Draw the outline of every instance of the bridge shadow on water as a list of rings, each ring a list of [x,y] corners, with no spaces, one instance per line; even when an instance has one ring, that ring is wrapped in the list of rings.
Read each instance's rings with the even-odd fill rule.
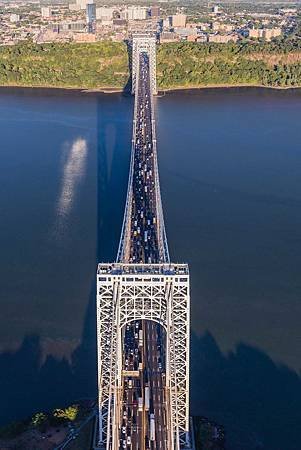
[[[193,415],[204,415],[225,426],[229,450],[301,450],[300,430],[301,408],[301,379],[295,372],[286,367],[275,364],[269,357],[260,350],[240,342],[234,352],[226,355],[222,353],[210,332],[202,336],[192,335],[191,356],[191,410]],[[24,417],[34,412],[63,406],[81,398],[95,398],[97,390],[96,377],[95,285],[93,280],[90,292],[80,344],[72,354],[70,360],[48,356],[41,366],[42,345],[39,336],[33,335],[25,337],[19,349],[14,352],[5,352],[0,355],[0,422],[3,423]],[[97,248],[96,266],[97,261],[111,261],[115,259],[121,228],[129,164],[130,145],[124,149],[124,142],[130,142],[131,136],[130,120],[117,122],[113,110],[116,106],[102,98],[97,103],[97,142],[98,176],[97,203],[98,207]],[[72,312],[65,320],[72,320]],[[102,108],[106,108],[106,113],[102,115]]]
[[[205,416],[214,420],[225,427],[226,431],[227,450],[257,450],[261,449],[276,450],[300,450],[301,446],[300,428],[301,420],[301,379],[297,373],[284,366],[275,364],[270,357],[260,350],[240,342],[235,350],[226,355],[222,353],[212,335],[208,331],[205,335],[198,337],[192,334],[191,365],[191,408],[192,414]]]
[[[295,372],[283,366],[278,366],[263,352],[242,343],[237,346],[236,351],[225,356],[218,347],[213,337],[208,333],[200,337],[192,336],[191,393],[191,410],[193,415],[203,415],[225,426],[226,432],[227,450],[300,450],[301,384],[301,379]],[[73,352],[71,363],[64,359],[58,360],[50,355],[40,367],[41,346],[39,336],[27,336],[19,350],[14,353],[3,353],[0,357],[0,369],[1,421],[5,422],[24,417],[33,412],[64,406],[80,398],[96,398],[96,368],[95,299],[93,291],[87,311],[84,330],[81,345]]]
[[[0,356],[0,425],[11,421],[25,418],[37,411],[46,411],[58,407],[62,407],[82,398],[96,398],[97,390],[96,343],[95,275],[92,274],[93,281],[91,287],[85,315],[80,345],[74,350],[70,358],[58,359],[50,354],[41,365],[42,355],[42,345],[41,338],[37,335],[25,336],[21,345],[16,352],[3,352]],[[117,251],[123,215],[129,165],[130,147],[124,149],[124,142],[131,142],[131,121],[122,119],[117,123],[114,111],[117,103],[112,104],[108,97],[102,95],[97,101],[97,211],[97,243],[95,269],[98,261],[106,262],[115,260]],[[66,320],[72,321],[72,310]],[[122,101],[122,97],[116,101]]]

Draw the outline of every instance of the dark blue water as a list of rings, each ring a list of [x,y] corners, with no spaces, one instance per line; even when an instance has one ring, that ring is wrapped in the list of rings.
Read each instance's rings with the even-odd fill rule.
[[[192,413],[205,415],[225,425],[229,450],[300,450],[301,388],[300,372],[301,348],[300,320],[301,316],[301,92],[251,89],[234,89],[170,94],[156,100],[159,159],[162,193],[171,257],[176,262],[186,261],[190,263],[192,288]],[[110,261],[115,258],[123,213],[129,161],[133,99],[125,96],[36,90],[0,90],[0,306],[0,421],[4,422],[29,414],[33,411],[59,406],[81,397],[94,397],[96,392],[94,277],[97,260]]]

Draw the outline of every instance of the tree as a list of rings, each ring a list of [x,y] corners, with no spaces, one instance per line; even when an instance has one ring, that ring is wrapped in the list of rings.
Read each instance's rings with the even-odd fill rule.
[[[64,409],[55,409],[53,413],[53,416],[56,418],[64,420],[73,421],[76,419],[79,411],[79,406],[77,405],[72,405]]]
[[[47,416],[43,412],[39,412],[34,415],[31,420],[31,424],[35,427],[40,427],[40,426],[45,424],[47,420]]]

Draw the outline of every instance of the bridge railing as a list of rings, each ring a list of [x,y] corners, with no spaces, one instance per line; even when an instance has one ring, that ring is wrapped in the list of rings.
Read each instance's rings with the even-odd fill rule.
[[[135,146],[136,138],[136,124],[138,101],[138,84],[136,81],[135,88],[134,113],[133,120],[131,154],[130,169],[128,183],[126,201],[121,234],[117,255],[116,262],[122,262],[126,260],[129,252],[130,238],[130,233],[132,205],[133,195],[132,186],[133,182],[134,166]],[[136,72],[136,77],[139,78],[139,63]]]
[[[170,261],[168,245],[166,234],[162,203],[161,194],[158,164],[157,150],[156,129],[155,123],[154,104],[153,95],[150,96],[151,108],[152,134],[152,141],[154,158],[155,178],[156,200],[157,209],[158,217],[158,241],[160,257],[163,262],[168,262]]]

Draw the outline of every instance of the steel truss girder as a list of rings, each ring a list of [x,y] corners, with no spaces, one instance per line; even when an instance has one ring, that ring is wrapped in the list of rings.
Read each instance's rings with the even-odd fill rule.
[[[173,433],[169,440],[169,449],[173,450],[186,446],[189,429],[189,347],[190,325],[189,273],[187,265],[159,264],[146,265],[126,264],[117,264],[99,264],[97,278],[97,318],[98,340],[98,372],[99,394],[99,425],[100,444],[105,448],[115,450],[117,437],[116,432],[118,428],[117,400],[118,390],[121,385],[122,355],[121,331],[125,324],[135,320],[152,320],[161,324],[166,331],[166,351],[167,355],[166,368],[166,387],[171,409],[169,417],[170,427]]]

